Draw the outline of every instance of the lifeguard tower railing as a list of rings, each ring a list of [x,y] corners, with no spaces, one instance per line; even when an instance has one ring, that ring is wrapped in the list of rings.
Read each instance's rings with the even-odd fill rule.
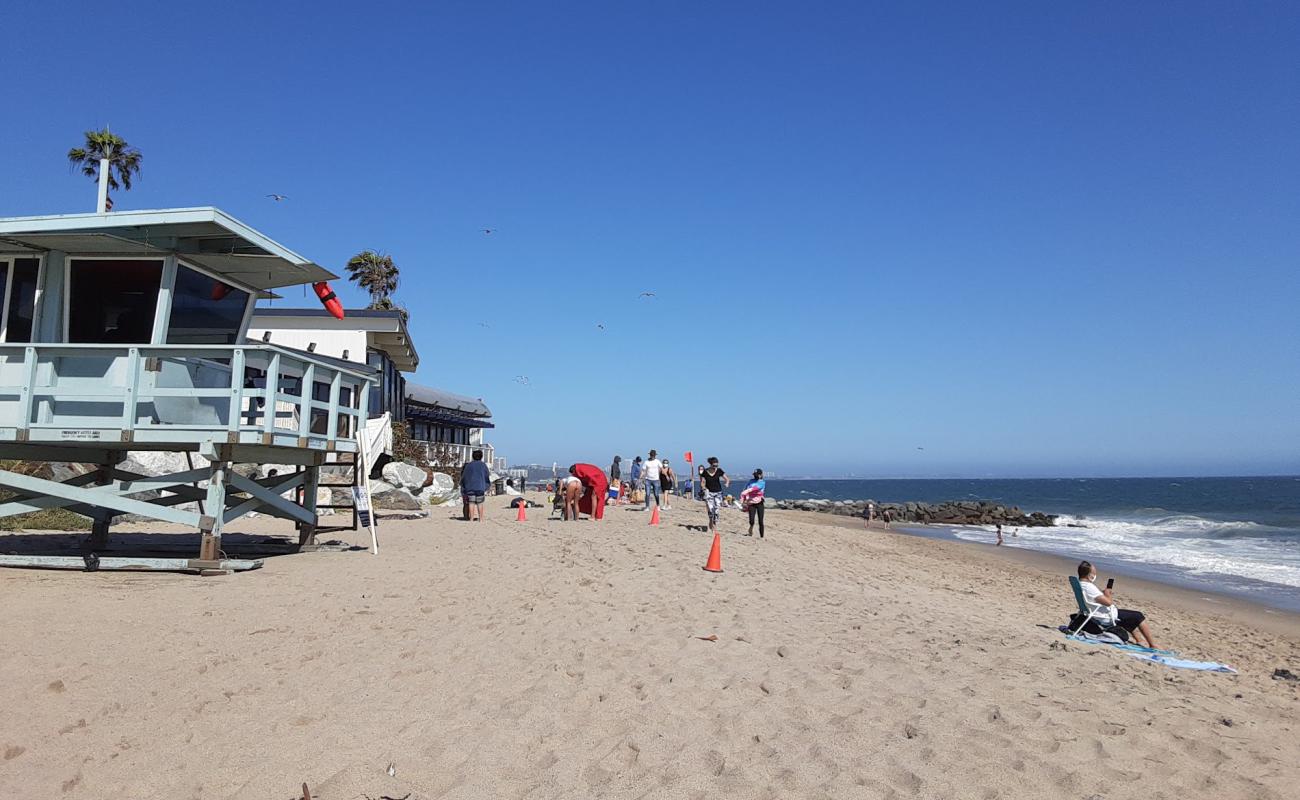
[[[150,444],[180,445],[203,451],[214,445],[283,446],[328,451],[354,452],[372,376],[301,352],[269,344],[221,345],[36,344],[0,344],[0,441],[67,444],[72,443],[111,449],[148,449]]]
[[[291,520],[298,525],[300,545],[309,541],[317,521],[315,510],[318,470],[330,452],[356,452],[374,375],[364,366],[268,344],[216,345],[144,345],[35,343],[0,345],[0,458],[90,463],[100,468],[62,483],[0,469],[0,485],[17,495],[0,504],[0,516],[62,506],[93,518],[92,548],[106,541],[108,525],[116,514],[134,514],[197,528],[203,538],[194,568],[221,568],[220,534],[224,524],[252,510]],[[131,474],[118,466],[130,450],[194,451],[211,462],[207,467],[158,476]],[[300,465],[294,473],[255,479],[231,470],[238,463]],[[195,512],[177,507],[197,504]]]

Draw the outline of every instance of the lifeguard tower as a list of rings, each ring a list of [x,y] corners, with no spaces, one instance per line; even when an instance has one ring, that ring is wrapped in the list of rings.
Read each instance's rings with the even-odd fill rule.
[[[0,469],[0,486],[17,494],[0,504],[0,517],[61,506],[92,518],[89,552],[104,548],[113,517],[129,513],[193,528],[199,535],[198,559],[139,559],[128,567],[199,571],[247,568],[222,557],[222,527],[251,510],[289,520],[297,525],[299,545],[311,544],[317,524],[316,499],[320,468],[331,453],[356,453],[375,373],[363,365],[245,338],[256,301],[275,288],[330,280],[336,276],[212,207],[0,219],[0,458],[32,462],[80,462],[96,468],[62,483]],[[120,468],[128,452],[147,449],[202,455],[209,465],[165,475],[143,475]],[[236,466],[267,463],[295,465],[294,472],[257,479]]]

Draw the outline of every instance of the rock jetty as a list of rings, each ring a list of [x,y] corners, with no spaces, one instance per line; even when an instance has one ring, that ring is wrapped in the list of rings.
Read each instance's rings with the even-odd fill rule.
[[[1054,525],[1058,515],[1035,512],[1027,513],[1015,506],[1009,507],[987,501],[952,501],[934,504],[917,502],[895,503],[878,503],[872,500],[782,499],[771,502],[771,507],[778,509],[821,512],[847,516],[864,517],[868,504],[874,504],[877,520],[889,511],[893,522],[909,523],[967,525],[996,525],[1028,527],[1046,527]]]

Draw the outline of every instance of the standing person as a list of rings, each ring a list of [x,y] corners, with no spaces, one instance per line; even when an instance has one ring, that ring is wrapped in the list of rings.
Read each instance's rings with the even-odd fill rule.
[[[483,451],[479,449],[473,451],[471,461],[462,468],[461,483],[462,495],[465,507],[465,520],[482,521],[485,497],[491,483],[490,474],[487,466],[483,461]]]
[[[870,527],[871,523],[874,519],[875,515],[875,507],[874,502],[869,501],[865,511],[866,527]]]
[[[642,459],[638,454],[634,459],[630,472],[630,487],[631,493],[629,497],[629,502],[635,502],[635,497],[636,493],[640,487],[642,472]]]
[[[1002,525],[997,523],[996,528],[996,537],[997,535],[996,545],[1003,545],[1004,542],[1003,537]]]
[[[886,529],[889,529],[891,525],[893,515],[892,510],[887,508],[882,512],[882,518]]]
[[[762,469],[756,469],[753,473],[753,477],[742,491],[740,496],[742,504],[748,513],[749,528],[745,536],[753,536],[755,520],[757,519],[759,530],[759,538],[765,538],[764,513],[765,485]]]
[[[724,501],[723,490],[730,486],[730,479],[720,467],[717,457],[708,457],[707,462],[707,467],[702,468],[700,475],[708,515],[710,532],[717,532],[719,510]]]
[[[661,486],[664,499],[667,503],[663,506],[665,510],[671,510],[671,495],[673,491],[676,479],[675,474],[669,464],[669,460],[665,459],[661,463]]]
[[[621,456],[617,455],[613,457],[613,461],[609,471],[610,484],[616,486],[621,482]]]
[[[658,460],[656,450],[650,449],[649,454],[649,459],[645,462],[643,472],[645,480],[645,502],[643,510],[649,511],[652,493],[657,507],[661,504],[661,482],[662,462]]]

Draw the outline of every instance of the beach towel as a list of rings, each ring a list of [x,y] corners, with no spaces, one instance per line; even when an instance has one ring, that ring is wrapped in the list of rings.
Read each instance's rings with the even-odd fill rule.
[[[1128,655],[1150,662],[1174,668],[1213,672],[1225,674],[1238,674],[1236,670],[1226,665],[1215,662],[1204,662],[1179,658],[1175,652],[1150,648],[1116,641],[1117,637],[1107,634],[1096,635],[1087,633],[1077,634],[1067,634],[1067,638],[1078,642],[1110,646],[1123,651]],[[1068,629],[1061,627],[1063,633]]]

